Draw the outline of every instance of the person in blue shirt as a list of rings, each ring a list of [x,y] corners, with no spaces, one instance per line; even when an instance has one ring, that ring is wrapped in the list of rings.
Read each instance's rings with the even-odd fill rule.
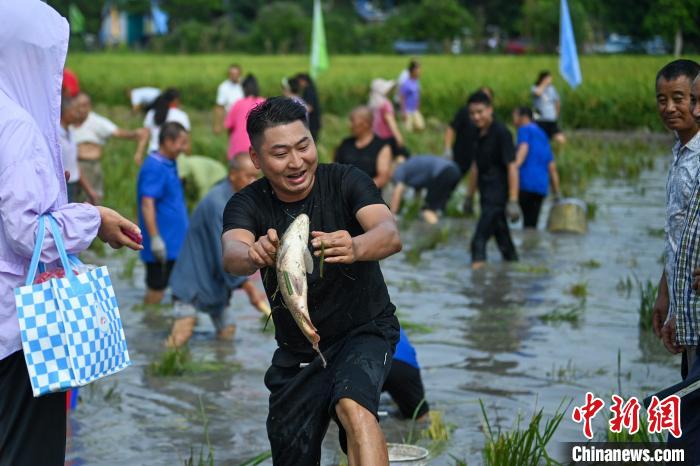
[[[150,153],[142,165],[138,175],[137,188],[137,196],[139,224],[143,232],[143,244],[144,248],[141,252],[141,258],[146,267],[146,280],[147,290],[144,300],[145,304],[157,304],[161,302],[168,284],[170,274],[183,244],[188,225],[188,217],[183,188],[179,178],[175,160],[184,151],[188,143],[188,132],[179,122],[168,122],[162,125],[159,137],[159,149]]]
[[[196,325],[198,311],[206,313],[210,316],[217,332],[217,337],[224,340],[232,339],[236,328],[228,306],[232,292],[240,287],[247,293],[250,303],[264,314],[269,315],[270,311],[266,295],[257,289],[247,277],[241,277],[228,274],[223,270],[223,259],[221,247],[221,239],[223,228],[223,213],[227,203],[234,194],[259,178],[260,172],[253,164],[249,154],[247,152],[236,154],[229,162],[229,175],[215,184],[194,210],[183,246],[170,278],[170,286],[173,297],[175,319],[167,344],[172,347],[180,347],[188,342]]]
[[[559,177],[547,134],[532,120],[533,116],[532,111],[529,107],[522,106],[513,110],[513,124],[517,129],[516,158],[515,163],[519,170],[519,202],[523,215],[524,228],[536,228],[543,200],[547,196],[550,182],[555,200],[560,197]]]
[[[397,405],[402,416],[409,419],[414,418],[420,420],[425,419],[429,411],[429,406],[426,399],[419,366],[415,351],[403,329],[401,327],[399,344],[397,344],[389,374],[381,390],[388,392]]]

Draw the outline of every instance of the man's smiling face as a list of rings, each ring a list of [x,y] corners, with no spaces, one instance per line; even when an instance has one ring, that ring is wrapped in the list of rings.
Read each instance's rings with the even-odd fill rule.
[[[291,123],[270,127],[265,130],[262,137],[258,148],[251,147],[251,157],[255,166],[261,170],[272,186],[277,197],[284,202],[293,202],[301,200],[307,197],[313,187],[318,160],[316,147],[309,130],[300,120]]]

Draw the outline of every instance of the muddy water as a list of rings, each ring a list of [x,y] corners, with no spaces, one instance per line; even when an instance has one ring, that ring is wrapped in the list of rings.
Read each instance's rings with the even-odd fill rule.
[[[513,232],[522,261],[516,266],[503,264],[494,245],[489,246],[489,267],[474,274],[469,269],[468,241],[474,221],[449,221],[453,233],[449,242],[423,254],[421,264],[411,267],[401,255],[383,262],[383,270],[401,317],[420,329],[409,333],[421,363],[429,402],[454,429],[448,444],[434,452],[430,465],[455,464],[449,454],[479,465],[484,438],[478,399],[483,400],[492,422],[508,429],[519,411],[528,415],[538,406],[551,415],[564,399],[581,403],[586,390],[606,399],[621,386],[623,394],[641,396],[679,380],[678,359],[668,355],[653,337],[640,332],[638,325],[639,290],[635,287],[629,294],[617,286],[620,279],[658,280],[663,240],[651,230],[663,227],[664,167],[660,165],[635,183],[602,181],[594,183],[586,196],[598,203],[597,216],[586,236]],[[267,393],[261,380],[275,345],[271,332],[263,333],[261,320],[242,295],[236,292],[233,302],[239,327],[234,344],[213,341],[211,324],[203,317],[191,345],[194,359],[227,362],[231,370],[176,378],[154,378],[145,369],[159,351],[169,325],[168,308],[155,312],[135,309],[143,294],[143,272],[138,265],[132,280],[118,277],[127,260],[119,256],[107,261],[115,281],[133,364],[128,370],[81,390],[82,401],[71,420],[68,463],[75,465],[181,465],[193,449],[196,456],[205,438],[200,406],[202,402],[217,464],[236,465],[268,449],[265,428]],[[381,420],[389,441],[400,442],[407,434],[411,424],[390,415],[396,409],[386,397],[381,407],[391,413]],[[557,309],[580,305],[585,309],[577,323],[545,323],[539,316]],[[570,408],[555,438],[559,441],[581,441],[581,428],[570,420]],[[339,454],[335,428],[331,428],[324,444],[324,464],[338,464]],[[403,236],[408,247],[417,235],[425,234],[426,227],[415,223]],[[585,282],[588,292],[584,302],[570,294],[572,285]],[[602,418],[595,428],[602,432]]]

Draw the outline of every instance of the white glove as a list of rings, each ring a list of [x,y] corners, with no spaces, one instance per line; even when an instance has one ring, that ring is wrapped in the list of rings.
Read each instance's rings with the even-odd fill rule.
[[[166,262],[167,258],[167,253],[166,246],[164,242],[161,237],[157,235],[151,239],[151,251],[154,256],[158,261],[162,262]]]

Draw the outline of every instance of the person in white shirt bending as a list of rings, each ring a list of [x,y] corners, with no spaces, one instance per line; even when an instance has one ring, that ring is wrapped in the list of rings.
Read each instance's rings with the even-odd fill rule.
[[[75,102],[83,120],[82,124],[72,127],[75,143],[77,144],[78,160],[82,177],[86,177],[96,196],[94,200],[98,205],[104,194],[101,160],[103,148],[109,138],[131,139],[137,141],[137,147],[134,156],[135,163],[140,164],[150,135],[149,129],[141,128],[134,130],[121,129],[109,119],[92,111],[91,99],[86,93],[82,92],[75,97]],[[84,202],[89,196],[84,191],[77,196]]]

